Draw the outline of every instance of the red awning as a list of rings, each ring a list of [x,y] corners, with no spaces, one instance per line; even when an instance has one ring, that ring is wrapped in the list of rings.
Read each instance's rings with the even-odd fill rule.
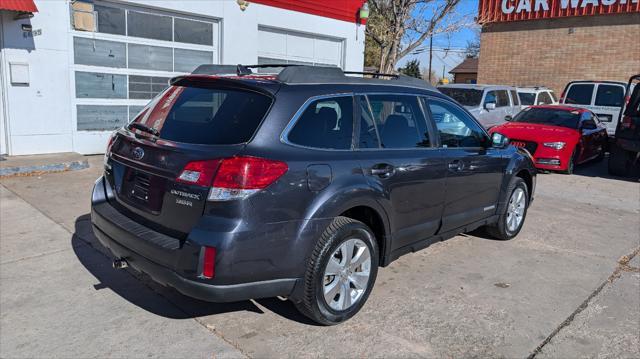
[[[22,12],[39,12],[33,0],[0,0],[0,10],[6,10]]]

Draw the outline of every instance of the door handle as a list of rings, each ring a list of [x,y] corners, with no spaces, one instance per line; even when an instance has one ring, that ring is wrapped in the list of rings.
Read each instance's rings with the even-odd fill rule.
[[[462,161],[458,160],[454,160],[450,162],[449,162],[448,166],[449,170],[456,171],[460,171],[463,169],[463,165]]]
[[[377,164],[371,168],[371,175],[376,176],[383,178],[387,178],[394,174],[395,173],[395,169],[392,165],[386,164]]]

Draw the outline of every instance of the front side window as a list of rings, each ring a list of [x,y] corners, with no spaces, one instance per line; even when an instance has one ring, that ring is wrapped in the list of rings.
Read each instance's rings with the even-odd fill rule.
[[[460,147],[481,147],[487,140],[485,133],[476,122],[471,119],[463,110],[449,103],[428,99],[427,102],[433,119],[436,125],[440,139],[441,146],[445,148]]]
[[[308,147],[327,149],[339,149],[343,150],[351,148],[353,131],[353,98],[350,96],[319,99],[310,103],[299,118],[294,126],[288,134],[287,138],[290,143]]]
[[[488,93],[487,91],[484,102],[483,106],[489,103],[493,103],[496,104],[497,100],[495,91],[489,91]]]
[[[590,105],[594,88],[594,84],[575,84],[571,85],[567,94],[564,102],[567,104],[573,104]]]
[[[508,94],[506,90],[498,90],[500,91],[496,91],[496,98],[497,102],[496,103],[496,107],[506,107],[510,106],[510,103]]]
[[[426,122],[422,113],[417,97],[412,96],[392,95],[368,95],[369,106],[380,137],[381,147],[386,148],[405,148],[430,147],[429,135],[426,129]]]
[[[604,106],[621,107],[623,103],[625,89],[621,86],[615,85],[609,85],[599,84],[596,95],[595,104],[597,106]]]

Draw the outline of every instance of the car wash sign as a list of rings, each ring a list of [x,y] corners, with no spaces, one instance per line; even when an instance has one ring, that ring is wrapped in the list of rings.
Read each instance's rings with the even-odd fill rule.
[[[529,20],[575,16],[583,16],[640,12],[640,0],[479,0],[478,23],[505,22],[523,20]]]

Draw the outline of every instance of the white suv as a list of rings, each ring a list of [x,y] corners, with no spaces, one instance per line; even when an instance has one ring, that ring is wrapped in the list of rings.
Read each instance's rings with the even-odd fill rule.
[[[535,105],[549,105],[547,104],[558,105],[558,100],[553,90],[549,89],[545,87],[518,87],[517,91],[520,101],[520,103],[523,108]]]
[[[439,91],[455,100],[465,107],[486,129],[499,125],[511,120],[517,114],[522,111],[515,87],[498,85],[455,84],[438,86]]]
[[[599,120],[607,127],[607,132],[610,136],[614,135],[620,112],[625,100],[626,83],[615,81],[572,81],[567,84],[561,96],[560,103],[588,109],[597,115]],[[632,83],[629,94],[633,89],[634,84]]]

